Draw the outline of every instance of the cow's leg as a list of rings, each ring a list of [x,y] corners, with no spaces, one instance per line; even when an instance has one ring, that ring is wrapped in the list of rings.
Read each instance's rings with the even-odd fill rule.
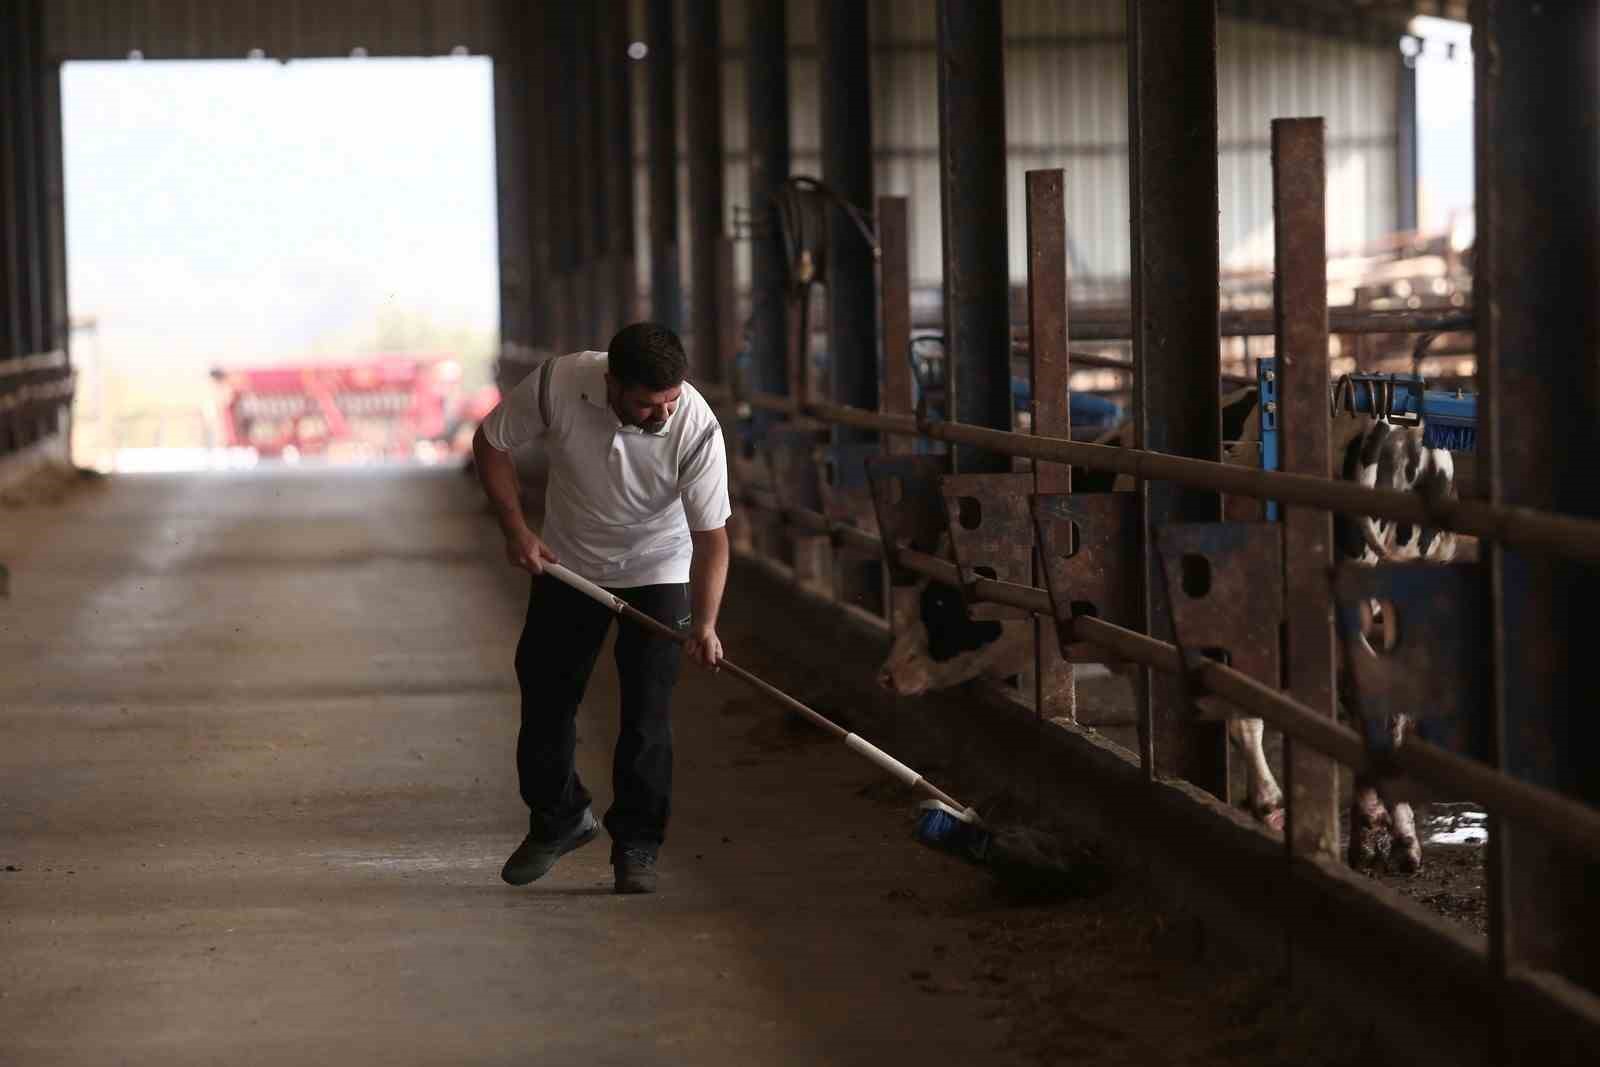
[[[1354,794],[1350,815],[1347,861],[1353,869],[1363,870],[1369,869],[1388,856],[1391,847],[1390,816],[1371,781],[1358,776],[1354,784]]]
[[[1391,834],[1392,842],[1389,860],[1392,868],[1402,873],[1415,873],[1420,870],[1422,861],[1421,842],[1416,830],[1414,814],[1410,803],[1393,804],[1391,818]],[[1397,715],[1391,725],[1393,742],[1397,748],[1402,742],[1410,719],[1404,715]]]
[[[1229,737],[1242,753],[1245,761],[1247,801],[1252,814],[1275,829],[1282,830],[1284,823],[1283,795],[1272,773],[1264,752],[1264,721],[1258,718],[1235,717],[1228,720]]]

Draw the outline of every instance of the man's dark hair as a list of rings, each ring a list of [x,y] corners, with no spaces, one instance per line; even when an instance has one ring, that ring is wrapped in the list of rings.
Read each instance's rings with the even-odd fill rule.
[[[625,327],[614,336],[608,347],[608,372],[623,385],[658,390],[670,389],[681,384],[687,375],[688,361],[680,340],[674,332],[665,326],[654,322],[639,322]]]

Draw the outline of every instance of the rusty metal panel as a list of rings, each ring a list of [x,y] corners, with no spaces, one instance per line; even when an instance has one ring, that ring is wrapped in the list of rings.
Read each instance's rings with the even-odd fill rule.
[[[868,528],[876,528],[871,491],[866,472],[866,460],[881,453],[878,443],[859,443],[820,446],[813,453],[821,499],[821,511],[832,520],[853,523]]]
[[[1277,400],[1281,428],[1282,470],[1328,478],[1332,473],[1328,387],[1329,373],[1326,279],[1325,178],[1323,119],[1275,119],[1272,124],[1276,250],[1275,301]],[[1327,574],[1333,562],[1333,522],[1329,512],[1301,507],[1284,509],[1285,685],[1297,700],[1332,719],[1336,717],[1334,624]],[[1337,766],[1332,760],[1286,737],[1284,744],[1285,838],[1291,853],[1333,855],[1338,851]]]
[[[769,468],[773,488],[782,506],[818,511],[822,509],[822,498],[818,483],[818,471],[814,456],[816,450],[826,439],[827,430],[819,426],[798,426],[783,424],[769,428],[758,450]]]
[[[1140,565],[1136,550],[1139,533],[1139,500],[1134,493],[1039,494],[1034,500],[1034,516],[1045,581],[1057,619],[1067,620],[1080,615],[1092,616],[1129,629],[1138,629],[1142,622]]]
[[[1157,543],[1167,599],[1174,625],[1174,640],[1186,662],[1197,656],[1218,659],[1264,683],[1275,686],[1280,676],[1279,632],[1283,619],[1283,549],[1281,529],[1276,523],[1207,523],[1171,523],[1159,529]],[[1232,804],[1234,800],[1226,770],[1227,753],[1222,722],[1192,721],[1188,729],[1197,734],[1213,733],[1223,761],[1223,788],[1209,791]]]
[[[1220,459],[1218,247],[1216,7],[1214,0],[1129,0],[1131,181],[1133,269],[1132,281],[1135,436],[1141,448],[1215,461]],[[1139,691],[1141,755],[1149,773],[1184,778],[1220,797],[1226,791],[1227,765],[1221,734],[1213,725],[1194,723],[1179,686],[1145,672]],[[1222,518],[1217,493],[1186,491],[1167,483],[1145,483],[1139,488],[1145,502],[1143,518],[1146,632],[1162,641],[1172,639],[1172,621],[1161,591],[1163,579],[1153,539],[1158,526],[1178,521],[1205,522]]]
[[[1600,516],[1600,484],[1592,468],[1600,444],[1600,237],[1600,124],[1595,121],[1595,101],[1600,99],[1600,10],[1592,3],[1530,5],[1503,0],[1480,0],[1474,7],[1473,46],[1477,61],[1477,247],[1474,255],[1481,413],[1479,444],[1491,504],[1553,509],[1582,516]],[[1592,711],[1600,702],[1600,676],[1582,624],[1600,598],[1600,577],[1595,570],[1490,545],[1497,757],[1504,771],[1600,805],[1600,740]],[[1560,854],[1530,830],[1496,819],[1490,824],[1491,954],[1502,972],[1523,966],[1556,970],[1591,991],[1600,990],[1600,913],[1593,905],[1600,864]],[[1508,1011],[1514,1043],[1527,1049],[1552,1038],[1526,1028]],[[1555,1062],[1559,1057],[1533,1054],[1526,1061]]]
[[[1345,565],[1338,568],[1334,585],[1344,660],[1352,683],[1353,703],[1370,747],[1382,751],[1396,743],[1391,729],[1395,716],[1404,715],[1412,721],[1408,734],[1458,753],[1484,759],[1489,755],[1490,669],[1474,621],[1485,617],[1488,605],[1481,568],[1476,564],[1389,563],[1375,566]]]
[[[982,577],[1026,586],[1032,584],[1034,548],[1033,526],[1030,511],[1031,473],[944,475],[940,483],[954,553],[965,586]],[[977,619],[1024,619],[1030,616],[1019,608],[987,603],[974,603],[969,606],[970,617]]]
[[[1009,284],[1006,225],[1004,71],[1001,14],[999,5],[937,0],[938,92],[944,259],[944,294],[946,377],[951,393],[948,408],[960,422],[1007,430],[1011,429]],[[963,446],[954,450],[955,470],[977,473],[1009,471],[1010,459]]]
[[[865,463],[885,559],[891,568],[898,570],[897,552],[902,545],[929,554],[938,552],[949,531],[940,483],[945,468],[941,458],[926,455],[869,457]],[[896,584],[906,584],[914,580],[902,573],[896,573]]]

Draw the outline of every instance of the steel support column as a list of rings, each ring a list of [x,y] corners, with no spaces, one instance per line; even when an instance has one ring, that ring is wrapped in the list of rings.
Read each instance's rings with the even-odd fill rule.
[[[587,345],[588,318],[581,281],[587,223],[583,185],[590,175],[586,167],[549,166],[550,186],[548,204],[552,251],[550,298],[559,327],[554,331],[557,351],[567,351]],[[580,15],[576,5],[552,4],[544,8],[549,25],[544,106],[549,109],[552,146],[580,146],[585,137],[578,67],[585,65],[580,54]]]
[[[569,178],[538,162],[551,158],[559,126],[552,104],[565,90],[557,86],[551,18],[547,10],[524,9],[519,76],[522,106],[525,112],[520,121],[520,176],[526,202],[524,218],[527,229],[527,269],[528,307],[525,313],[526,343],[534,349],[560,351],[565,334],[566,308],[554,299],[561,266],[557,249],[565,221],[558,218],[557,197],[566,195]]]
[[[908,200],[904,197],[880,197],[877,201],[876,220],[880,249],[879,288],[882,317],[881,357],[882,377],[879,399],[879,409],[886,414],[909,415],[913,413],[913,385],[909,361],[911,330]],[[883,441],[885,452],[913,452],[913,442],[907,438],[885,435]]]
[[[1129,0],[1128,25],[1135,440],[1141,448],[1220,462],[1220,365],[1218,193],[1217,36],[1215,0]],[[1222,798],[1227,794],[1227,754],[1222,724],[1196,721],[1177,686],[1144,672],[1139,691],[1140,742],[1146,768],[1154,775],[1182,777]],[[1169,522],[1218,522],[1222,516],[1219,495],[1158,483],[1142,484],[1145,622],[1150,636],[1172,641],[1173,626],[1154,538],[1156,529]]]
[[[1397,51],[1396,175],[1396,231],[1415,231],[1418,227],[1419,161],[1417,80],[1416,59]]]
[[[684,327],[678,224],[678,163],[674,0],[647,0],[649,189],[649,241],[652,319],[680,333]]]
[[[48,308],[51,333],[45,348],[70,351],[70,335],[66,259],[63,122],[59,62],[49,61],[43,75],[46,180],[45,197],[47,208],[47,239],[49,246],[49,278]]]
[[[15,73],[19,65],[22,46],[21,10],[15,5],[0,5],[0,283],[0,359],[25,355],[27,345],[24,327],[27,306],[23,277],[26,267],[22,229],[26,222],[22,207],[23,192],[18,183],[22,101],[19,96]]]
[[[603,75],[609,79],[608,106],[609,115],[608,188],[611,198],[610,218],[612,239],[609,284],[616,329],[639,319],[636,239],[633,82],[634,62],[628,55],[631,33],[627,16],[632,5],[625,0],[611,0],[602,29],[605,46]]]
[[[1032,170],[1025,174],[1028,265],[1028,306],[1030,353],[1031,430],[1035,434],[1070,438],[1068,319],[1069,312],[1064,170]],[[1035,619],[1035,707],[1037,720],[1063,718],[1076,722],[1075,688],[1072,664],[1062,657],[1054,619],[1038,615]],[[1033,463],[1034,494],[1055,494],[1071,492],[1071,466],[1037,462]],[[1036,553],[1034,584],[1042,587],[1047,583]]]
[[[747,117],[750,154],[748,198],[753,229],[750,347],[750,389],[785,396],[788,388],[786,360],[787,328],[787,273],[777,211],[771,197],[789,175],[791,158],[786,20],[786,0],[769,0],[749,6],[747,31]],[[758,433],[773,420],[769,413],[757,415]]]
[[[12,78],[17,131],[14,179],[17,192],[19,220],[19,310],[23,347],[29,353],[44,349],[45,281],[42,270],[44,251],[42,228],[40,137],[40,88],[38,74],[40,14],[36,0],[24,0],[15,6],[20,35],[9,74]]]
[[[615,313],[611,305],[614,292],[610,262],[612,247],[612,186],[615,170],[610,158],[611,136],[609,125],[613,115],[610,100],[615,70],[605,48],[615,16],[606,0],[595,0],[580,6],[582,59],[581,92],[582,120],[585,124],[585,150],[581,158],[588,161],[583,181],[588,219],[583,270],[589,324],[584,346],[604,350],[614,330]]]
[[[870,85],[868,7],[857,0],[819,0],[817,8],[820,69],[822,162],[823,180],[838,194],[864,212],[873,206],[872,117]],[[829,257],[827,287],[828,343],[835,401],[866,410],[878,408],[877,329],[873,252],[846,212],[834,205],[829,211]],[[872,441],[875,433],[839,426],[833,435],[837,442]]]
[[[1005,174],[1006,152],[1001,4],[956,0],[939,0],[936,10],[941,204],[943,227],[945,343],[949,409],[962,422],[999,429],[1011,428],[1009,284]],[[962,472],[1008,471],[1010,460],[965,446],[956,449],[956,468]]]
[[[1600,447],[1600,128],[1595,105],[1600,98],[1600,7],[1593,3],[1524,4],[1510,0],[1477,0],[1472,36],[1477,63],[1477,234],[1475,285],[1481,403],[1479,453],[1491,503],[1550,509],[1583,516],[1600,516],[1600,485],[1592,466]],[[1593,569],[1493,546],[1488,553],[1492,586],[1497,757],[1506,772],[1600,805],[1600,731],[1593,710],[1600,701],[1600,679],[1582,623],[1600,596],[1600,578]],[[1557,852],[1533,831],[1495,820],[1490,829],[1490,953],[1503,974],[1549,969],[1600,993],[1600,913],[1594,908],[1600,865]],[[1513,1061],[1564,1062],[1556,1034],[1507,1007]]]
[[[687,141],[689,194],[690,329],[693,339],[691,361],[700,377],[721,384],[727,380],[720,353],[722,312],[718,282],[720,246],[725,233],[721,35],[721,0],[685,0]]]
[[[46,114],[45,91],[44,16],[42,0],[26,0],[22,5],[24,23],[23,42],[26,59],[25,77],[28,99],[27,108],[29,145],[27,185],[32,257],[30,323],[34,352],[51,350],[52,329],[50,299],[52,288],[51,271]]]
[[[1283,470],[1326,478],[1332,474],[1328,397],[1329,365],[1327,332],[1324,122],[1319,118],[1273,120],[1272,145],[1275,242],[1274,306]],[[1290,506],[1284,514],[1285,684],[1295,699],[1334,720],[1335,716],[1335,637],[1329,571],[1333,564],[1333,523],[1328,511]],[[1338,850],[1337,765],[1326,757],[1285,737],[1284,756],[1287,846],[1293,853],[1334,856]]]

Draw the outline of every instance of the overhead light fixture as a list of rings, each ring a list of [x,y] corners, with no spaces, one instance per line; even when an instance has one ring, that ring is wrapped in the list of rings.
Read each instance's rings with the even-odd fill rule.
[[[642,41],[635,41],[630,43],[627,49],[627,55],[634,60],[642,60],[646,58],[649,53],[648,45]]]

